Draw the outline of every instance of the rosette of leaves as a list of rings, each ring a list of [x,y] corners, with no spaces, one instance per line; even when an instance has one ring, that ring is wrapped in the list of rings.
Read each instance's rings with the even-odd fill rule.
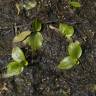
[[[59,69],[66,69],[64,70],[69,69],[73,67],[78,64],[79,64],[79,58],[81,57],[82,53],[82,49],[80,45],[79,41],[75,41],[75,42],[70,43],[68,47],[68,52],[69,56],[66,57],[62,60],[61,60],[59,65],[58,66]]]
[[[26,59],[22,50],[18,47],[14,47],[12,51],[12,58],[13,58],[12,62],[10,62],[7,66],[7,74],[5,74],[5,77],[10,77],[15,75],[19,75],[23,70],[25,66],[26,67],[28,65],[28,61]]]

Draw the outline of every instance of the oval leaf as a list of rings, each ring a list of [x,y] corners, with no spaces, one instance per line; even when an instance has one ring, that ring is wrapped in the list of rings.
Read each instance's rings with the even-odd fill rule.
[[[68,38],[71,38],[69,37],[73,36],[74,32],[74,28],[72,26],[62,23],[60,23],[59,26],[59,30],[62,35]]]
[[[19,63],[26,61],[23,51],[18,47],[14,47],[16,48],[13,48],[12,52],[12,56],[13,60]]]
[[[62,60],[61,61],[59,65],[58,66],[59,69],[70,69],[75,65],[77,60],[76,59],[72,59],[69,55],[68,57],[66,57]]]
[[[22,64],[16,62],[12,62],[8,64],[7,67],[7,72],[6,77],[15,76],[13,75],[18,75],[23,71],[24,67],[23,68]]]
[[[68,47],[68,52],[71,57],[71,58],[78,59],[82,54],[82,50],[79,42],[77,41],[73,42],[75,43],[70,43]]]
[[[61,23],[59,25],[59,30],[61,34],[62,32],[62,35],[65,35],[66,25],[67,24]]]
[[[82,5],[78,2],[72,1],[68,3],[73,7],[78,8],[82,7],[80,6]]]
[[[38,32],[41,31],[42,24],[41,24],[40,20],[36,19],[34,19],[34,21],[32,23],[32,27],[34,32]]]
[[[73,26],[68,25],[66,26],[65,35],[68,39],[69,38],[72,36],[73,36],[74,32],[74,30]]]
[[[39,32],[35,33],[33,33],[30,37],[25,40],[26,44],[29,44],[27,45],[31,46],[32,50],[35,51],[39,49],[40,48],[41,48],[43,40],[42,34]]]
[[[15,37],[13,40],[14,43],[15,41],[15,43],[23,41],[25,38],[31,34],[31,31],[26,31],[22,32],[16,36]]]

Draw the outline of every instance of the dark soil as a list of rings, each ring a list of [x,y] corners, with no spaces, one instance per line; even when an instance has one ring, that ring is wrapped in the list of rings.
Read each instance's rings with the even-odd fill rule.
[[[43,25],[42,32],[44,39],[43,45],[41,49],[37,52],[35,56],[29,54],[30,52],[30,48],[28,53],[26,50],[28,48],[23,48],[25,51],[26,56],[29,62],[29,66],[25,69],[23,73],[18,76],[16,76],[6,79],[0,79],[0,96],[96,96],[96,31],[96,0],[80,0],[80,2],[82,6],[80,9],[71,9],[68,4],[68,0],[38,0],[38,6],[30,11],[22,10],[21,11],[19,16],[17,15],[17,11],[15,5],[16,1],[14,0],[0,0],[0,70],[2,74],[2,70],[6,67],[6,65],[11,59],[11,52],[13,44],[12,45],[12,40],[16,34],[20,31],[25,31],[23,30],[31,29],[31,23],[34,18],[38,18],[42,21]],[[81,42],[83,51],[82,57],[80,59],[80,65],[76,66],[75,67],[71,69],[66,71],[57,69],[56,65],[57,66],[62,58],[67,55],[66,48],[67,44],[69,43],[65,39],[53,30],[52,30],[48,27],[51,23],[52,24],[56,27],[59,23],[60,22],[65,22],[74,26],[75,30],[75,34],[73,38],[74,40],[78,40]],[[3,90],[1,89],[5,86],[4,85],[9,89],[7,90]],[[23,2],[23,0],[20,1]],[[32,62],[35,61],[35,63]],[[29,16],[28,14],[29,11]]]

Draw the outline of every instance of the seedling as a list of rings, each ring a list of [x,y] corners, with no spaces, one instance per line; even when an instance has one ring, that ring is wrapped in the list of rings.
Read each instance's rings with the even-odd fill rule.
[[[28,45],[32,48],[32,51],[35,51],[41,48],[42,46],[43,41],[43,37],[41,33],[40,32],[42,28],[42,24],[41,23],[38,19],[34,19],[34,21],[32,23],[32,27],[33,31],[29,37],[22,42]]]
[[[40,33],[42,26],[41,22],[37,19],[35,19],[32,24],[32,27],[34,32],[29,31],[31,30],[21,32],[21,33],[14,37],[13,42],[14,43],[22,42],[28,45],[32,48],[32,51],[36,51],[37,50],[42,46],[43,38],[41,33]],[[28,62],[25,57],[23,52],[19,47],[15,47],[14,49],[13,47],[12,54],[12,58],[13,58],[12,62],[10,62],[7,66],[7,74],[4,75],[4,77],[10,77],[15,75],[19,75],[24,69],[28,64]]]
[[[42,46],[43,41],[43,37],[40,31],[41,31],[42,25],[40,21],[41,20],[35,19],[34,20],[32,23],[32,26],[33,32],[29,31],[26,31],[22,32],[16,36],[15,37],[13,41],[13,42],[17,43],[18,42],[22,42],[27,45],[31,47],[33,52],[34,51],[35,51],[41,48]]]
[[[51,25],[48,27],[56,31],[57,32],[59,32],[62,36],[67,38],[69,42],[69,45],[67,51],[68,49],[68,56],[61,60],[58,66],[59,69],[69,69],[78,64],[79,64],[79,58],[81,57],[82,53],[82,49],[79,41],[77,41],[73,42],[72,37],[74,34],[74,30],[73,26],[69,25],[65,23],[60,23],[58,28],[55,27]]]
[[[79,64],[79,58],[81,57],[82,53],[82,49],[80,44],[79,41],[75,41],[74,43],[71,37],[74,35],[74,28],[71,26],[67,24],[61,23],[59,25],[59,29],[58,27],[60,33],[64,36],[67,37],[68,40],[72,40],[70,42],[67,51],[68,49],[68,55],[70,55],[66,57],[62,60],[60,62],[58,66],[59,69],[67,69],[65,70],[70,69],[76,65]]]
[[[19,75],[23,70],[25,66],[26,67],[28,64],[28,63],[25,57],[23,52],[19,47],[15,47],[14,49],[13,47],[12,54],[12,58],[13,58],[12,62],[10,62],[7,66],[7,75],[6,73],[4,77],[10,77],[15,75]]]
[[[61,60],[59,65],[58,66],[59,69],[69,69],[73,67],[78,64],[79,64],[79,60],[78,60],[81,56],[82,55],[82,51],[79,41],[75,41],[75,42],[70,43],[68,47],[68,52],[69,56],[66,57],[62,60]]]

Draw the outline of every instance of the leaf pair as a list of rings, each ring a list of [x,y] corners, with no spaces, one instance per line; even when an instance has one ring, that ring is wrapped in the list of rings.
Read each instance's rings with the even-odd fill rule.
[[[79,42],[77,41],[73,42],[75,43],[70,43],[68,47],[68,50],[69,56],[66,57],[62,60],[61,61],[59,65],[58,66],[59,69],[69,69],[76,65],[77,64],[79,64],[79,61],[78,60],[82,54],[82,50]]]
[[[35,51],[41,48],[43,41],[43,37],[41,33],[40,33],[42,26],[41,22],[39,21],[41,20],[35,19],[34,19],[32,23],[32,28],[34,32],[32,32],[30,36],[25,40],[24,39],[24,43],[30,46],[31,46],[33,52],[34,51]]]
[[[69,37],[73,36],[74,32],[74,28],[73,27],[69,25],[64,23],[60,23],[59,26],[59,32],[64,36],[68,38],[71,38]]]
[[[23,71],[24,67],[28,65],[28,62],[27,62],[23,52],[19,47],[15,47],[14,49],[13,47],[12,53],[12,57],[14,61],[9,63],[7,66],[7,72],[6,77],[15,76],[13,75],[18,75]]]
[[[43,37],[41,33],[40,33],[42,26],[41,22],[39,21],[41,20],[35,19],[34,19],[32,23],[32,26],[33,32],[29,31],[25,31],[20,33],[19,35],[15,36],[14,40],[12,41],[15,43],[17,43],[23,41],[23,43],[27,44],[27,45],[31,46],[33,52],[34,51],[35,51],[39,49],[42,45],[43,41]]]

